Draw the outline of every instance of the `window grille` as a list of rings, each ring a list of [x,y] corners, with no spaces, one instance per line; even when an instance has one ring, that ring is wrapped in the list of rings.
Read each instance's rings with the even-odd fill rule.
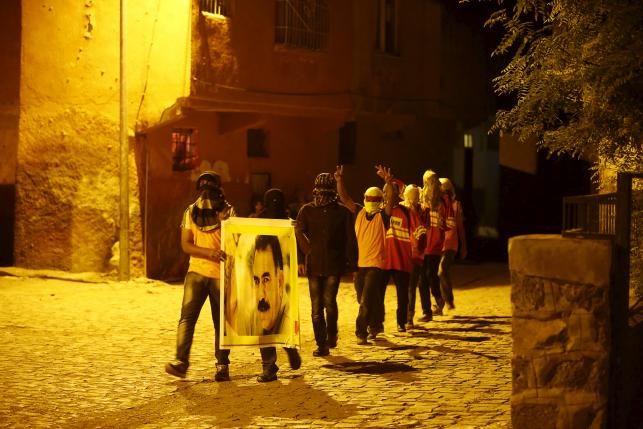
[[[200,11],[212,14],[217,15],[228,17],[230,16],[230,0],[200,0]]]
[[[397,27],[398,13],[398,7],[397,0],[378,0],[377,5],[376,48],[381,51],[390,54],[397,55],[398,53]]]
[[[329,23],[328,6],[326,0],[276,0],[276,9],[275,42],[276,44],[313,50],[326,50]]]
[[[200,163],[197,142],[197,131],[189,128],[175,128],[172,132],[172,169],[175,171],[185,171],[195,169]]]

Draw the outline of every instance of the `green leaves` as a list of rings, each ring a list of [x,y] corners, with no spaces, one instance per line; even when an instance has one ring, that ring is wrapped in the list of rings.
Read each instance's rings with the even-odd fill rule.
[[[601,157],[623,170],[641,170],[643,163],[643,1],[633,0],[513,0],[513,8],[505,0],[498,0],[498,11],[491,14],[484,26],[491,27],[502,26],[504,35],[492,55],[508,56],[507,65],[493,81],[495,90],[499,94],[515,96],[516,102],[510,110],[498,111],[493,129],[512,132],[522,140],[535,138],[542,147],[553,153],[568,153],[576,156]]]

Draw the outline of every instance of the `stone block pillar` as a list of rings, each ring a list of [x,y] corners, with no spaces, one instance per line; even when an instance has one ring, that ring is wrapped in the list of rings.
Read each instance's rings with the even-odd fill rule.
[[[512,372],[513,385],[512,400],[512,420],[514,428],[562,429],[605,428],[607,414],[610,340],[608,295],[612,254],[611,241],[564,238],[558,235],[529,235],[515,237],[509,240],[509,265],[512,282],[512,325],[513,347]]]

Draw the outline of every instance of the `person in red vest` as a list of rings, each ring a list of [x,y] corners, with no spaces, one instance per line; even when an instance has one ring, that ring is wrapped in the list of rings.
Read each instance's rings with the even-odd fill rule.
[[[430,290],[436,302],[432,309],[432,315],[442,315],[445,303],[440,288],[440,280],[438,275],[445,237],[445,232],[448,228],[446,220],[450,214],[450,209],[443,196],[438,175],[430,169],[423,174],[423,187],[420,193],[420,202],[421,206],[420,221],[425,231],[421,245],[424,255],[423,271]]]
[[[423,251],[419,249],[420,246],[414,244],[414,237],[412,234],[411,238],[413,267],[410,275],[407,322],[406,330],[414,328],[415,307],[417,294],[419,288],[421,305],[423,314],[418,320],[420,322],[427,322],[432,320],[432,314],[430,302],[430,294],[428,286],[423,273],[423,266],[424,256]],[[419,200],[420,196],[420,188],[413,184],[408,184],[404,190],[404,200],[401,204],[415,212],[413,216],[418,217],[421,209]]]
[[[460,202],[456,198],[454,186],[448,178],[440,178],[441,190],[446,199],[447,208],[450,208],[446,222],[448,229],[446,230],[438,274],[440,281],[441,293],[446,305],[447,309],[451,311],[455,308],[453,290],[450,275],[450,268],[458,251],[462,259],[466,258],[467,252],[467,248],[463,220],[462,208]]]
[[[384,300],[386,287],[391,276],[396,286],[397,298],[397,304],[396,319],[398,332],[406,332],[408,305],[408,291],[411,271],[413,267],[411,238],[412,232],[419,224],[416,213],[400,204],[400,189],[399,182],[394,179],[390,169],[382,165],[376,165],[377,173],[385,182],[383,189],[384,197],[384,213],[390,218],[385,238],[385,249],[386,259],[379,311],[379,317],[384,321]]]

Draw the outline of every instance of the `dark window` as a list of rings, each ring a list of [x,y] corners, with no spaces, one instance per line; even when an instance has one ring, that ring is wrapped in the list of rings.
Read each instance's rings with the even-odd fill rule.
[[[212,14],[217,15],[228,17],[230,16],[230,0],[200,0],[200,11]]]
[[[396,55],[398,54],[397,26],[398,12],[398,4],[397,0],[378,0],[377,5],[376,45],[377,49],[383,52]]]
[[[172,169],[175,171],[184,171],[191,170],[197,167],[200,161],[199,158],[197,143],[197,134],[196,130],[188,128],[175,128],[172,132]]]
[[[247,157],[267,157],[269,156],[267,148],[266,140],[266,132],[262,129],[247,129]]]
[[[356,160],[356,122],[346,122],[339,130],[338,160],[338,164],[355,164]]]
[[[327,0],[276,0],[276,8],[275,43],[286,46],[316,50],[326,50],[327,38],[329,24],[328,9]]]

